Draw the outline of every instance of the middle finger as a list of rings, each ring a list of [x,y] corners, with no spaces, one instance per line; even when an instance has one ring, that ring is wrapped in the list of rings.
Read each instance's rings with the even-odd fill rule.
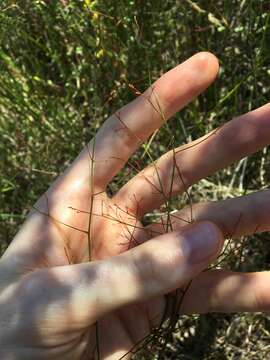
[[[270,140],[270,102],[262,107],[236,118],[209,134],[189,144],[180,147],[165,154],[161,157],[153,164],[142,171],[127,183],[118,193],[115,198],[115,202],[125,206],[131,212],[142,215],[157,208],[171,196],[184,192],[190,185],[203,178],[212,174],[217,171],[246,156],[255,152],[269,144]]]

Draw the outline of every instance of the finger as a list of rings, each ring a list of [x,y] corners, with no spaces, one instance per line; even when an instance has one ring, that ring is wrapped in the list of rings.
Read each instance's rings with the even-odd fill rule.
[[[144,170],[127,183],[118,193],[115,199],[116,202],[123,204],[129,209],[143,214],[159,207],[169,196],[181,193],[198,180],[210,175],[217,171],[242,158],[257,151],[270,143],[270,102],[264,106],[232,120],[215,131],[210,134],[187,145],[182,146],[165,154],[154,164]]]
[[[196,313],[219,312],[243,312],[270,311],[270,272],[239,273],[230,271],[218,270],[212,270],[201,273],[194,279],[183,300],[181,307],[181,313],[187,314]]]
[[[270,231],[269,212],[270,214],[270,190],[265,190],[244,196],[215,202],[208,202],[196,204],[192,206],[193,217],[195,221],[210,221],[216,224],[221,230],[225,238],[226,237],[238,238],[242,236],[261,232]],[[170,228],[174,231],[178,231],[190,221],[191,213],[191,209],[188,205],[187,207],[177,212],[172,213],[169,218],[170,224]],[[150,234],[161,234],[165,232],[164,225],[165,221],[161,220],[148,226],[147,228]]]
[[[49,270],[36,272],[36,279],[33,286],[28,284],[28,290],[30,287],[30,296],[27,297],[33,308],[35,302],[31,297],[38,298],[38,310],[42,313],[42,304],[48,307],[44,321],[49,321],[49,326],[66,326],[70,329],[87,327],[105,314],[113,311],[123,306],[138,302],[141,302],[166,293],[184,284],[205,268],[219,253],[223,243],[223,239],[219,230],[216,226],[208,222],[203,222],[188,227],[180,232],[173,232],[153,239],[121,255],[103,261],[53,268]],[[42,293],[42,297],[37,296]]]
[[[133,101],[119,110],[105,122],[87,148],[85,148],[64,175],[61,181],[66,180],[73,182],[81,181],[79,183],[89,185],[89,166],[91,156],[94,160],[94,182],[96,187],[103,189],[114,176],[123,166],[142,141],[146,140],[148,136],[161,126],[164,122],[177,111],[182,108],[194,98],[208,87],[216,77],[218,70],[218,61],[211,53],[203,52],[195,55],[183,63],[177,66],[165,74],[159,79],[147,90]]]

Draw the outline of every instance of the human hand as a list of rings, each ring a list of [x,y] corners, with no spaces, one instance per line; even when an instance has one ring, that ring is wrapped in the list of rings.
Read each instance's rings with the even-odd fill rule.
[[[270,305],[268,274],[236,274],[223,271],[210,271],[199,274],[218,254],[222,246],[222,234],[213,223],[205,221],[186,226],[187,209],[182,210],[178,216],[174,215],[171,222],[173,232],[162,235],[165,230],[160,222],[144,228],[140,221],[144,214],[160,206],[168,196],[180,193],[193,183],[268,144],[270,139],[269,121],[270,109],[269,104],[255,111],[233,120],[211,135],[168,153],[129,181],[113,198],[107,198],[106,186],[140,144],[167,119],[184,106],[207,87],[215,79],[218,69],[217,60],[209,53],[200,53],[165,74],[149,89],[106,121],[96,136],[61,177],[57,179],[37,203],[2,258],[0,264],[0,323],[5,332],[0,335],[0,354],[2,359],[79,359],[100,352],[101,359],[118,359],[147,334],[151,327],[158,324],[164,311],[165,301],[163,295],[186,284],[197,275],[184,298],[181,311],[187,313],[213,311],[268,310]],[[241,211],[243,221],[238,224],[235,236],[261,231],[269,230],[267,197],[270,193],[262,192],[251,196],[218,203],[193,205],[195,220],[210,220],[218,225],[225,235],[230,234]],[[196,254],[188,251],[188,245],[197,239],[195,250]],[[181,164],[181,179],[173,170],[177,164]],[[95,348],[97,334],[100,349]],[[199,260],[198,253],[204,258]],[[251,293],[257,296],[245,296]]]

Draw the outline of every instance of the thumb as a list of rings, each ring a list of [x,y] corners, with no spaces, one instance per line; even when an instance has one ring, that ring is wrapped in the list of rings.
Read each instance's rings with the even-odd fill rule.
[[[185,284],[207,267],[209,263],[217,257],[223,245],[223,237],[219,229],[212,223],[204,221],[196,224],[187,226],[179,232],[171,232],[152,239],[120,255],[105,260],[48,269],[51,278],[58,280],[51,283],[48,289],[51,298],[57,299],[57,294],[67,294],[60,299],[62,313],[67,322],[83,326],[88,326],[107,313],[129,304],[144,301],[169,292]],[[68,289],[69,296],[64,289]],[[53,286],[54,282],[58,286]]]

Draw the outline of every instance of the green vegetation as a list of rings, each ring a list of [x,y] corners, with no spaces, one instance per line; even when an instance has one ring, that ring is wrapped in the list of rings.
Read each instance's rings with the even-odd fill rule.
[[[0,249],[4,250],[18,229],[29,209],[50,183],[72,160],[91,137],[107,116],[134,97],[129,83],[142,91],[162,73],[200,50],[211,50],[220,60],[221,68],[219,78],[214,85],[162,129],[151,144],[151,154],[156,158],[169,147],[173,133],[175,143],[179,144],[198,137],[235,116],[269,102],[270,70],[270,0],[206,0],[190,1],[156,0],[82,1],[2,0],[0,6],[0,243]],[[238,314],[183,317],[181,332],[174,336],[166,354],[168,359],[260,359],[269,357],[270,316],[261,314]],[[192,190],[193,200],[218,199],[239,195],[266,187],[269,182],[269,152],[265,150],[195,185]],[[248,240],[243,257],[243,265],[230,259],[230,265],[246,270],[269,269],[270,257],[268,233]],[[115,180],[112,191],[126,180],[124,170]],[[144,148],[134,157],[142,158]],[[148,161],[144,156],[143,163]]]

